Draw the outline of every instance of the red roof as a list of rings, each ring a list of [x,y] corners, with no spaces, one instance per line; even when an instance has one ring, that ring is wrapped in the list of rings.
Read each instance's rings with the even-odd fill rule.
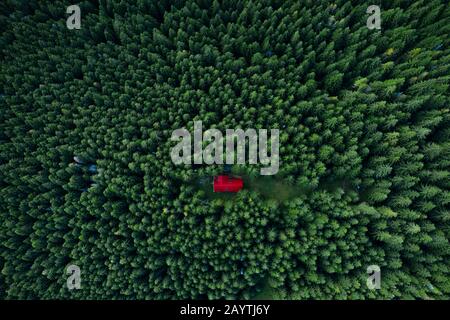
[[[214,178],[213,188],[214,192],[237,192],[243,188],[243,180],[240,178],[234,177],[230,177],[225,175],[221,175]]]

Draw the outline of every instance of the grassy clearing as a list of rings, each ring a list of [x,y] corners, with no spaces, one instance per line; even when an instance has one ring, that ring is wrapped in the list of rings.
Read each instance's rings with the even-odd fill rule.
[[[264,285],[259,293],[255,295],[252,299],[255,300],[275,300],[277,295],[276,289],[272,288],[269,284],[268,280],[267,279],[264,281]]]
[[[332,192],[340,188],[347,192],[353,189],[348,181],[340,180],[325,180],[317,187],[296,185],[289,183],[281,178],[270,176],[255,176],[257,177],[236,174],[235,176],[239,176],[243,178],[244,182],[244,190],[247,190],[259,193],[262,199],[266,199],[275,200],[281,203],[303,195],[307,195],[315,190],[326,190]],[[233,200],[237,194],[231,193],[215,193],[213,190],[213,176],[197,179],[195,183],[198,189],[203,191],[207,199],[212,199]]]
[[[297,186],[292,185],[280,179],[272,177],[243,177],[244,181],[244,188],[257,192],[267,199],[273,199],[281,202],[298,197],[299,196],[308,193],[311,189],[307,187]]]

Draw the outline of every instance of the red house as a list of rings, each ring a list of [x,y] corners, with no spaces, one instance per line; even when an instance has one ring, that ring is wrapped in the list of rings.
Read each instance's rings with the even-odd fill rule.
[[[243,180],[240,178],[234,177],[230,177],[225,175],[221,175],[214,178],[213,187],[214,192],[237,192],[243,188]]]

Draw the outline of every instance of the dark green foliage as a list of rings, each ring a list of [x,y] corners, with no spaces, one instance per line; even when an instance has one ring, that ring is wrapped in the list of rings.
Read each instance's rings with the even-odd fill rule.
[[[264,287],[272,287],[276,298],[313,299],[412,299],[450,299],[449,141],[450,13],[446,0],[381,1],[382,30],[367,30],[367,1],[240,1],[234,0],[216,1],[81,1],[81,30],[66,29],[66,1],[5,1],[0,4],[0,57],[0,299],[113,299],[252,298]],[[279,128],[281,165],[276,185],[293,189],[286,198],[268,197],[249,187],[233,197],[209,197],[196,182],[204,178],[209,184],[222,166],[175,166],[170,159],[171,131],[183,127],[192,130],[194,120],[202,120],[204,128]],[[65,269],[70,263],[81,267],[82,290],[67,290]],[[368,290],[366,268],[373,264],[382,267],[381,290]],[[255,176],[255,166],[245,165],[237,171],[248,178]]]

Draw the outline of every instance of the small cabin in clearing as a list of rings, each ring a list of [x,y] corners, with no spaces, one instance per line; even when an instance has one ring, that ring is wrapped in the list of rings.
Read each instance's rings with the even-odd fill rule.
[[[230,177],[226,175],[221,175],[216,177],[215,176],[213,183],[213,191],[216,192],[236,192],[240,191],[243,187],[243,181],[241,178],[235,177]]]

